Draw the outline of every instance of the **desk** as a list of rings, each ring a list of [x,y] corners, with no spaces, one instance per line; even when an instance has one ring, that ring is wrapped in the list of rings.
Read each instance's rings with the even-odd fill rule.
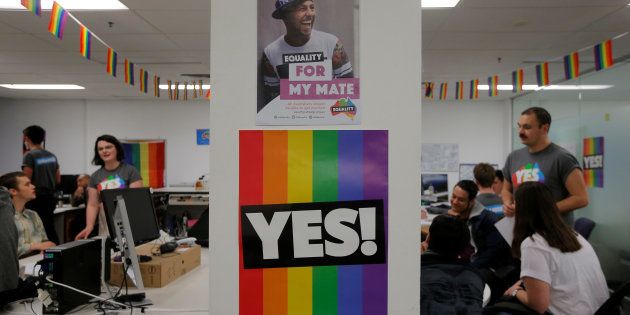
[[[146,313],[175,314],[179,313],[178,310],[202,310],[198,312],[186,312],[186,314],[209,314],[209,248],[201,248],[201,264],[194,269],[178,278],[164,287],[160,288],[145,288],[145,292],[148,299],[151,299],[154,305],[147,307]],[[24,304],[14,303],[5,307],[4,312],[0,312],[0,314],[32,314],[30,308],[30,304]],[[36,255],[20,260],[20,266],[24,266],[28,263],[34,263],[42,258],[42,255]],[[73,314],[103,314],[94,310],[92,306],[86,306],[85,309]],[[32,304],[34,309],[40,315],[42,311],[41,303],[37,301]],[[130,293],[138,291],[134,288],[129,288]],[[137,309],[134,313],[140,313]],[[109,297],[103,294],[100,296]],[[120,313],[125,313],[129,311],[124,311]]]
[[[65,205],[61,207],[57,207],[54,211],[54,224],[56,233],[61,244],[74,240],[75,235],[79,230],[75,232],[72,227],[77,224],[82,228],[85,224],[85,219],[84,215],[85,211],[85,205],[81,205],[76,207],[69,205]],[[82,221],[83,222],[74,223],[78,221]]]

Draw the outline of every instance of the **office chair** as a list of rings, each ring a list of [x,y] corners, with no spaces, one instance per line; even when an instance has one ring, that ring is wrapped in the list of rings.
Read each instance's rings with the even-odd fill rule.
[[[592,231],[593,230],[595,226],[595,222],[587,218],[583,217],[581,217],[575,221],[574,226],[575,231],[576,231],[586,239],[588,240]]]
[[[602,315],[621,314],[621,303],[623,299],[626,295],[630,294],[630,280],[621,285],[600,308],[596,311],[594,315]]]

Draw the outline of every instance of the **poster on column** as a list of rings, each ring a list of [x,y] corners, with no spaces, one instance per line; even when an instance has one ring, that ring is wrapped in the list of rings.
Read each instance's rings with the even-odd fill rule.
[[[256,125],[337,125],[360,124],[361,116],[358,51],[358,2],[350,0],[258,0],[257,74],[257,106]]]
[[[239,137],[239,315],[308,314],[387,314],[388,156],[388,132],[381,130],[241,130]]]
[[[590,188],[595,187],[604,188],[604,137],[583,138],[583,174],[586,185]]]

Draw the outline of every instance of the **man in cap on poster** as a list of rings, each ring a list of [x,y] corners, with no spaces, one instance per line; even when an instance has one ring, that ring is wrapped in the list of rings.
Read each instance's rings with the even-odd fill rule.
[[[332,62],[332,78],[353,78],[352,66],[340,40],[334,35],[313,29],[316,13],[314,0],[276,0],[275,7],[272,17],[283,21],[287,32],[278,38],[264,49],[261,61],[261,70],[263,75],[264,95],[264,104],[268,103],[280,94],[280,79],[289,79],[289,63],[313,63],[317,62],[326,63]],[[261,106],[258,111],[262,110]]]

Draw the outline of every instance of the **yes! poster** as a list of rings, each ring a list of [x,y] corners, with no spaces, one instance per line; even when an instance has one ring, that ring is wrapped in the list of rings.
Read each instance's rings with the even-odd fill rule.
[[[358,50],[358,9],[355,1],[320,0],[258,0],[258,34],[257,43],[258,87],[256,125],[327,125],[360,124],[361,114]]]
[[[587,187],[597,187],[604,188],[604,137],[595,137],[591,138],[583,138],[583,169],[584,179]]]
[[[239,315],[327,314],[387,314],[387,293],[388,289],[387,266],[388,176],[388,131],[336,130],[246,130],[239,133]]]

